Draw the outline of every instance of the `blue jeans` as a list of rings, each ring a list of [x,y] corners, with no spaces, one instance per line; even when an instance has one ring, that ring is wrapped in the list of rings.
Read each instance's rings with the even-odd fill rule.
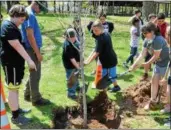
[[[131,47],[131,50],[130,55],[126,61],[127,64],[128,62],[129,64],[130,60],[132,65],[134,61],[134,55],[135,57],[137,53],[137,49],[139,48],[135,47]]]
[[[75,83],[71,88],[67,86],[68,96],[72,96],[75,95],[77,87],[79,87],[79,83],[77,78],[77,81]],[[72,72],[76,69],[65,69],[66,73],[66,79],[68,82],[70,75],[71,77]]]
[[[116,65],[115,67],[109,68],[103,68],[102,71],[102,77],[103,77],[108,74],[110,78],[111,76],[112,80],[111,78],[112,82],[115,82],[116,80],[116,79],[112,77],[116,77],[117,73],[116,75]]]

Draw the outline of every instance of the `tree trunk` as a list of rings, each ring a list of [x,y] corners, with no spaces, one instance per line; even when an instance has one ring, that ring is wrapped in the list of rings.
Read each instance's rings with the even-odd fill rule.
[[[12,5],[19,4],[19,1],[6,1],[7,5],[7,14],[8,12],[12,6]]]
[[[54,13],[56,13],[56,0],[54,0]]]
[[[70,4],[68,0],[67,5],[67,12],[70,12],[70,5],[68,4]]]
[[[153,1],[144,1],[143,3],[142,12],[144,13],[142,13],[145,20],[148,21],[148,16],[151,12],[152,13],[156,14],[156,3]]]
[[[62,13],[64,13],[64,5],[65,5],[63,1],[62,3]]]
[[[74,2],[74,14],[75,12],[75,0]]]
[[[59,7],[58,8],[58,12],[61,13],[61,5],[59,1],[58,5]]]

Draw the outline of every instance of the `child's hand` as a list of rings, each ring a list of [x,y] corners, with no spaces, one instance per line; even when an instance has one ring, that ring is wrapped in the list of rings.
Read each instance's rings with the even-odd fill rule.
[[[84,65],[88,65],[89,64],[88,61],[84,61]]]
[[[160,79],[160,85],[164,86],[167,85],[167,81],[164,77],[161,81]]]

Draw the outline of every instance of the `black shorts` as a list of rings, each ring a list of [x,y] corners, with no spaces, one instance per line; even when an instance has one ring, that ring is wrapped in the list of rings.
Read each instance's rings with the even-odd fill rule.
[[[16,65],[15,66],[13,65],[2,65],[5,75],[5,80],[7,85],[11,84],[10,83],[15,86],[16,86],[20,85],[24,76],[24,70],[25,68],[24,64],[20,64]]]

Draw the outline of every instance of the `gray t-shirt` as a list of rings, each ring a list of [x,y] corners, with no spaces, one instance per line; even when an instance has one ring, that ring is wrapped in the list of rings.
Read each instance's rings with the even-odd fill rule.
[[[169,48],[168,48],[166,40],[161,36],[155,36],[153,40],[150,41],[146,39],[144,41],[144,48],[147,48],[149,53],[152,55],[153,55],[154,51],[158,51],[161,50],[161,53],[159,59],[157,59],[156,64],[157,65],[160,67],[167,67],[169,60]]]

